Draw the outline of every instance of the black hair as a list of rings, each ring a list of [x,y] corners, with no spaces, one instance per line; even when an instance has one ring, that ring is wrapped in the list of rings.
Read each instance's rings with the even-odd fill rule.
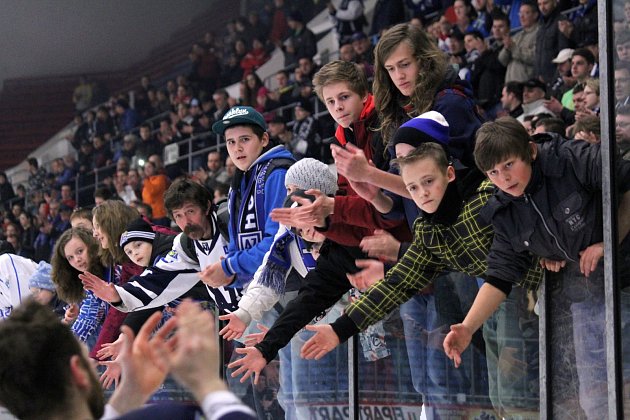
[[[164,197],[164,204],[171,217],[173,211],[180,208],[189,202],[200,206],[202,209],[207,210],[208,206],[208,203],[212,203],[213,198],[209,191],[201,185],[189,179],[182,178],[175,181],[166,191]]]

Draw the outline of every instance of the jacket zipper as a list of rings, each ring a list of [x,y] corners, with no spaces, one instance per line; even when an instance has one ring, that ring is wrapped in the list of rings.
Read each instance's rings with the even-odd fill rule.
[[[566,259],[570,261],[575,262],[576,261],[568,256],[568,254],[559,243],[557,237],[552,233],[550,229],[546,223],[544,218],[542,214],[529,194],[525,194],[525,199],[526,203],[529,201],[536,212],[539,216],[545,228],[548,233],[554,240],[558,249],[560,249],[565,256]]]

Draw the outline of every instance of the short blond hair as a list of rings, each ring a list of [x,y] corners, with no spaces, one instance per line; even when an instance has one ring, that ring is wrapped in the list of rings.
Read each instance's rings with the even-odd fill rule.
[[[323,94],[323,88],[330,84],[343,82],[347,83],[350,90],[363,98],[368,92],[368,82],[364,71],[356,64],[339,60],[337,60],[326,64],[314,75],[313,82],[315,92],[321,101],[324,101]]]
[[[392,164],[398,166],[401,172],[404,167],[408,165],[424,159],[430,159],[435,162],[437,166],[441,171],[446,172],[449,165],[449,160],[446,151],[442,145],[432,142],[423,143],[406,156],[392,160]]]

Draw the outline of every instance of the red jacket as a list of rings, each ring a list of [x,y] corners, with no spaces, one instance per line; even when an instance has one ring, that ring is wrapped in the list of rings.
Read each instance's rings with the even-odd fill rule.
[[[339,191],[335,197],[334,213],[328,217],[328,229],[322,232],[326,237],[342,245],[351,246],[358,246],[363,237],[372,235],[375,229],[383,229],[388,231],[400,241],[411,241],[412,236],[405,220],[385,220],[372,204],[357,195],[345,177],[338,175],[338,182]],[[352,124],[352,130],[338,126],[335,137],[339,145],[343,147],[350,142],[362,149],[368,160],[372,160],[378,168],[386,171],[389,166],[389,156],[386,152],[380,136],[377,130],[379,124],[377,114],[374,105],[373,97],[370,93],[358,120]]]

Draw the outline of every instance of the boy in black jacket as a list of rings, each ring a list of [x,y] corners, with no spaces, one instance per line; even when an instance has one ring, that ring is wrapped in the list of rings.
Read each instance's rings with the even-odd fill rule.
[[[476,135],[475,158],[477,165],[499,189],[484,211],[494,227],[495,234],[488,258],[487,284],[481,290],[464,322],[453,326],[443,345],[448,356],[458,364],[460,352],[468,345],[471,335],[494,311],[526,269],[531,253],[541,258],[541,265],[548,270],[549,287],[559,288],[558,293],[552,293],[551,316],[565,302],[571,315],[551,321],[552,386],[556,401],[570,401],[573,383],[559,378],[565,372],[574,368],[578,379],[580,405],[588,419],[605,417],[608,395],[605,350],[605,308],[604,299],[602,198],[601,194],[602,176],[600,145],[567,141],[556,135],[547,135],[542,144],[535,144],[520,123],[508,116],[482,126]],[[619,238],[624,239],[630,227],[627,208],[630,204],[630,162],[619,160],[615,169],[622,197],[620,208]],[[566,362],[574,357],[576,365]]]

